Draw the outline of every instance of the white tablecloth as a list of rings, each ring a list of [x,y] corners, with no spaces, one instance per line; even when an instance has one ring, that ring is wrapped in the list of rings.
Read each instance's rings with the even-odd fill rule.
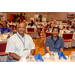
[[[72,59],[71,61],[70,56],[68,56],[70,57],[66,56],[67,60],[66,60],[62,58],[59,60],[59,56],[57,55],[55,55],[54,58],[56,60],[53,60],[49,59],[44,57],[46,56],[42,56],[42,57],[45,63],[46,62],[72,62]],[[33,58],[34,61],[31,62],[36,62],[35,59]],[[17,62],[23,62],[21,60]],[[31,61],[26,61],[29,62]],[[38,62],[40,62],[39,60]]]

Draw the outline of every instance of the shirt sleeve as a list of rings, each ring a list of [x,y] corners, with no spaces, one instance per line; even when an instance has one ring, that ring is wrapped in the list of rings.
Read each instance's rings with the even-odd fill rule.
[[[34,49],[35,49],[35,45],[32,38],[30,36],[30,46],[31,50]]]
[[[7,42],[6,51],[4,52],[8,53],[11,52],[15,53],[15,44],[13,39],[9,38]]]
[[[11,29],[9,27],[8,32],[11,32]]]
[[[49,47],[49,42],[47,37],[46,40],[46,47]]]
[[[62,37],[61,47],[59,48],[64,48],[64,39]]]

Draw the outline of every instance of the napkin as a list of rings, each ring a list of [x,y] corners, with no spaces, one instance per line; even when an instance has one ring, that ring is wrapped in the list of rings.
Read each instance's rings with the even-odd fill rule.
[[[66,31],[63,32],[66,33]]]
[[[39,60],[44,61],[41,55],[39,54],[38,54],[34,57],[36,61]]]
[[[41,26],[40,25],[40,27],[41,27]]]
[[[75,33],[72,31],[70,31],[70,33]]]
[[[9,33],[7,39],[11,38],[10,37]]]
[[[46,31],[49,32],[51,30],[49,29]]]
[[[6,61],[9,62],[13,62],[10,60]]]
[[[66,61],[67,59],[62,51],[59,53],[59,60],[60,60],[62,56]]]

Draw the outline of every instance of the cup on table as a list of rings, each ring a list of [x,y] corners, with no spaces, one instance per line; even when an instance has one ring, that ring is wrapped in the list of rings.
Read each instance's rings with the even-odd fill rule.
[[[22,62],[27,62],[26,58],[24,57],[23,57],[19,60]]]
[[[45,56],[45,58],[49,59],[50,58],[50,54],[48,53],[46,53]]]

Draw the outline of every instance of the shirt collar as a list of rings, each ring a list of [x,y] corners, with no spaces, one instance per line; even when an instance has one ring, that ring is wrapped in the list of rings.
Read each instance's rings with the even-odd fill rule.
[[[18,32],[16,33],[20,36],[19,37],[23,38],[25,37],[25,35],[24,33],[24,37],[22,37]]]
[[[4,28],[2,29],[7,29],[7,25],[6,28],[2,27]]]
[[[52,40],[55,40],[53,38],[53,34],[51,37]],[[59,40],[59,36],[57,36],[57,40]]]

